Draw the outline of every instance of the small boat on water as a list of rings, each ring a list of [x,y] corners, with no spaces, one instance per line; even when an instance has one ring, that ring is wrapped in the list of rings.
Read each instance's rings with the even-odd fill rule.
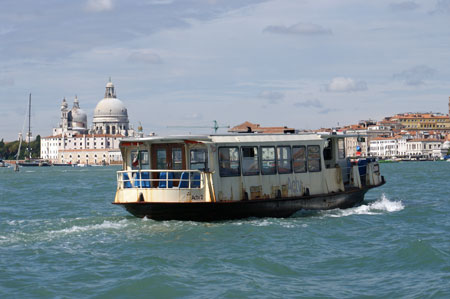
[[[75,164],[72,164],[72,167],[89,167],[92,165],[87,164],[79,163]]]
[[[0,160],[0,167],[9,167],[1,158]]]
[[[18,162],[19,167],[20,166],[27,167],[44,167],[51,166],[51,165],[48,161],[42,160],[32,159],[34,160],[26,160],[22,162]]]
[[[298,134],[232,134],[228,135],[147,137],[123,139],[120,143],[123,160],[123,169],[117,172],[117,190],[113,204],[122,206],[133,215],[159,220],[175,219],[180,220],[208,221],[254,217],[288,217],[300,210],[320,210],[352,207],[362,202],[367,191],[384,184],[384,179],[381,175],[378,162],[372,158],[360,158],[354,161],[345,156],[344,135]]]
[[[28,109],[28,121],[27,146],[27,150],[28,158],[24,161],[19,161],[21,147],[23,139],[22,137],[22,133],[23,132],[19,133],[19,144],[18,151],[16,155],[16,162],[14,166],[14,169],[17,173],[19,170],[19,166],[26,167],[37,167],[52,166],[50,165],[52,164],[45,160],[37,159],[32,158],[32,152],[30,147],[31,139],[31,92],[29,96]]]
[[[380,163],[396,163],[400,162],[400,160],[390,159],[381,159],[377,161]]]

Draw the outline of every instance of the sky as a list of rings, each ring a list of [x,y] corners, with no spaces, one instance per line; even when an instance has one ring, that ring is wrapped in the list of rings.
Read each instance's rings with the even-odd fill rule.
[[[331,0],[69,0],[0,0],[0,139],[15,140],[24,127],[29,92],[32,94],[32,135],[49,136],[60,119],[60,104],[65,97],[71,108],[75,94],[91,125],[95,106],[103,98],[105,86],[110,77],[115,85],[117,97],[127,106],[130,123],[136,128],[141,122],[145,133],[155,132],[159,135],[193,133],[212,133],[213,119],[223,126],[234,126],[246,121],[268,126],[285,126],[301,129],[312,129],[350,124],[367,119],[379,120],[386,116],[407,112],[432,112],[448,113],[448,101],[450,94],[450,0],[408,1],[381,0],[375,1]]]

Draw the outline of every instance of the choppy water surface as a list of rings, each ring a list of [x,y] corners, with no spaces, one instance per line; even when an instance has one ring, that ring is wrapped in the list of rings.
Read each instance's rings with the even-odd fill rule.
[[[351,209],[301,213],[286,219],[271,218],[205,223],[170,221],[160,222],[132,217],[125,210],[111,204],[115,191],[115,167],[100,167],[81,169],[60,167],[46,168],[23,168],[18,174],[9,169],[0,169],[0,297],[191,297],[200,298],[223,297],[415,297],[450,297],[450,162],[411,162],[381,165],[388,184],[368,193],[363,205]]]

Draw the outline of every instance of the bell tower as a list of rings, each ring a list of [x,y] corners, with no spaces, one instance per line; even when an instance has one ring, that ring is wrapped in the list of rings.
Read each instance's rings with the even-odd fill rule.
[[[65,98],[64,98],[62,103],[61,106],[61,124],[62,132],[63,132],[67,131],[68,127],[68,105]]]
[[[104,98],[116,98],[116,96],[113,83],[111,81],[111,76],[109,79],[109,82],[107,83],[105,93]]]

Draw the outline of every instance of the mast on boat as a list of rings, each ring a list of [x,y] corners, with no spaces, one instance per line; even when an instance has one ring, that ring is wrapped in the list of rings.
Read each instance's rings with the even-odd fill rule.
[[[31,140],[31,92],[29,95],[29,99],[28,116],[28,125],[27,142],[27,150],[29,155],[29,159],[30,161],[32,157],[31,152],[30,146]]]
[[[17,172],[19,171],[19,160],[20,152],[22,141],[22,133],[19,133],[19,144],[18,151],[16,155],[16,162],[14,166],[14,171]]]
[[[29,95],[28,120],[28,125],[29,123],[27,136],[28,138],[28,144],[27,149],[29,153],[29,157],[31,160],[30,140],[31,142],[31,92]],[[19,171],[19,166],[20,152],[23,139],[23,133],[25,125],[26,118],[25,118],[22,130],[23,131],[19,133],[19,144],[18,151],[16,155],[16,162],[14,167],[14,171],[17,172]]]

